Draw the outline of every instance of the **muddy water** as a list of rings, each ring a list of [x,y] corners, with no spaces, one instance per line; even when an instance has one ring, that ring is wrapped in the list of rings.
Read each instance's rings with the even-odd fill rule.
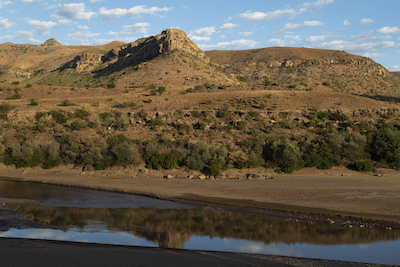
[[[2,217],[0,209],[0,237],[11,237],[45,239],[114,244],[160,247],[253,253],[362,262],[388,264],[399,264],[400,231],[346,224],[332,224],[324,222],[299,221],[294,219],[265,217],[223,210],[218,210],[172,202],[122,194],[36,184],[0,181],[0,190],[6,198],[34,200],[35,203],[14,204],[10,203],[3,205],[3,212],[8,212],[8,217]],[[18,224],[13,222],[11,214],[17,214]],[[1,225],[9,225],[2,229]]]

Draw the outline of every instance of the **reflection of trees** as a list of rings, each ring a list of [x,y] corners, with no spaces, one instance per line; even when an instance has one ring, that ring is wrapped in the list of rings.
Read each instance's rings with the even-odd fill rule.
[[[390,231],[379,228],[365,228],[355,227],[351,229],[325,223],[313,223],[309,222],[249,215],[227,211],[207,210],[196,209],[192,210],[161,210],[149,208],[125,209],[62,208],[30,205],[22,207],[18,211],[28,219],[43,223],[54,225],[59,227],[84,226],[86,220],[104,221],[110,230],[130,232],[136,236],[143,237],[164,247],[182,248],[187,240],[194,235],[215,237],[244,239],[264,242],[265,244],[276,242],[293,243],[297,242],[317,244],[331,244],[366,243],[376,241],[391,240],[400,238],[400,231]]]

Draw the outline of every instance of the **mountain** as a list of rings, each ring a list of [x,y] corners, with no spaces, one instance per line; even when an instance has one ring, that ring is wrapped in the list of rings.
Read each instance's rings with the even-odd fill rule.
[[[158,35],[142,38],[128,44],[116,41],[102,46],[72,46],[62,45],[53,38],[38,46],[27,44],[19,45],[8,43],[0,44],[0,81],[9,83],[18,82],[44,85],[86,87],[106,87],[111,83],[120,88],[132,88],[154,86],[185,89],[205,84],[217,87],[235,86],[233,88],[259,88],[272,87],[278,90],[302,90],[337,91],[362,95],[400,97],[399,92],[400,80],[397,74],[388,72],[385,68],[368,58],[357,56],[341,51],[303,48],[275,47],[260,49],[232,51],[210,51],[204,52],[181,31],[176,29],[167,29]]]

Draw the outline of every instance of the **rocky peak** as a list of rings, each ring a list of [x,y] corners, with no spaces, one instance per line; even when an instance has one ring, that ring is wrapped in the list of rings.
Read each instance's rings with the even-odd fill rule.
[[[57,41],[53,38],[49,39],[42,44],[41,46],[62,46],[62,44]]]
[[[192,55],[208,63],[209,59],[201,49],[187,37],[186,33],[177,29],[168,29],[161,32],[161,34],[139,39],[132,43],[118,49],[114,49],[102,57],[103,62],[106,62],[115,59],[124,64],[128,63],[139,62],[151,59],[163,53],[178,50]]]

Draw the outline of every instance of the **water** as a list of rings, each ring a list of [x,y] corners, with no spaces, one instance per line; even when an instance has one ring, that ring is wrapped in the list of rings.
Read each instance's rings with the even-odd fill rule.
[[[23,204],[16,210],[29,220],[50,225],[52,227],[13,227],[0,232],[0,237],[12,237],[99,243],[156,247],[163,247],[204,250],[251,253],[362,262],[399,265],[400,231],[376,228],[331,224],[323,222],[313,222],[253,215],[223,210],[216,210],[190,205],[123,194],[36,184],[0,181],[0,190],[6,197],[36,200],[39,204]],[[7,205],[7,208],[12,208],[16,205]]]

